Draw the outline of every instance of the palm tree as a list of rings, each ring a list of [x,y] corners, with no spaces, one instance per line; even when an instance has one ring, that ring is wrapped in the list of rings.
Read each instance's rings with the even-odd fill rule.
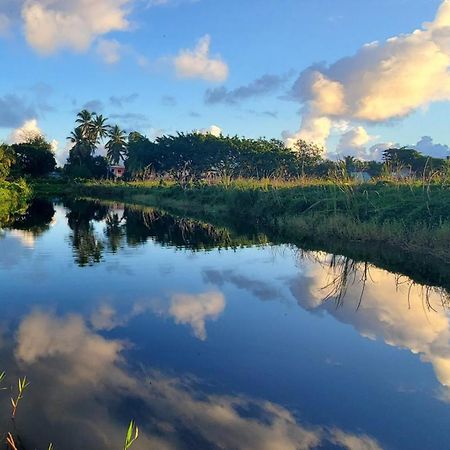
[[[82,134],[85,139],[91,139],[92,123],[93,116],[94,114],[85,109],[80,112],[77,115],[76,123],[80,125],[76,128],[79,128]]]
[[[107,153],[107,157],[108,161],[112,164],[119,164],[121,159],[124,160],[126,155],[127,150],[126,133],[122,130],[116,125],[111,128],[108,134],[109,139],[105,146]]]
[[[108,133],[111,127],[107,123],[107,118],[102,115],[98,115],[94,113],[91,120],[91,130],[92,134],[95,139],[96,143],[108,136]]]
[[[76,127],[67,138],[73,145],[71,151],[74,158],[78,160],[81,166],[82,162],[92,154],[95,148],[89,140],[85,138],[81,127]]]

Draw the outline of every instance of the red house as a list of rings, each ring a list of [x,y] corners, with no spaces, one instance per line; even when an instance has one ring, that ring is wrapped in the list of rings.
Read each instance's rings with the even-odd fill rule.
[[[121,165],[112,165],[108,167],[111,174],[112,174],[114,178],[122,178],[125,172],[125,167]]]

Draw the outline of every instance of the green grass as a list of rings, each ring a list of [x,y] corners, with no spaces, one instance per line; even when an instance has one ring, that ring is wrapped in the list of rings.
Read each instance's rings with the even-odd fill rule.
[[[0,227],[7,225],[15,214],[25,211],[27,203],[31,196],[31,190],[24,181],[10,182],[0,181]]]
[[[37,184],[33,187],[38,195],[87,195],[104,199],[110,199],[150,206],[159,206],[169,211],[190,216],[200,216],[206,220],[225,221],[231,219],[236,226],[258,226],[273,236],[278,236],[290,241],[297,241],[306,239],[337,240],[383,244],[411,252],[420,252],[434,255],[445,260],[450,260],[450,186],[443,184],[427,184],[416,181],[395,182],[387,180],[364,184],[358,184],[350,181],[314,180],[301,179],[294,182],[238,179],[228,184],[194,184],[183,187],[172,182],[95,182],[64,184],[58,183]]]

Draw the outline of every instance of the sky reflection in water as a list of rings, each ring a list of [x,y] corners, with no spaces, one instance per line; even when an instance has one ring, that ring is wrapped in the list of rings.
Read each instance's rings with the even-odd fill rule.
[[[142,431],[136,449],[301,449],[324,448],[368,449],[389,448],[445,448],[449,439],[450,364],[449,323],[445,294],[440,289],[427,289],[386,271],[322,253],[303,252],[287,246],[246,246],[252,240],[227,234],[226,230],[153,211],[72,201],[64,207],[59,205],[41,221],[32,216],[0,236],[0,276],[2,309],[0,349],[2,364],[10,382],[25,373],[32,382],[18,413],[15,429],[25,448],[45,448],[51,440],[57,449],[103,449],[120,448],[128,421],[135,417]],[[2,432],[10,429],[8,393],[0,391]]]

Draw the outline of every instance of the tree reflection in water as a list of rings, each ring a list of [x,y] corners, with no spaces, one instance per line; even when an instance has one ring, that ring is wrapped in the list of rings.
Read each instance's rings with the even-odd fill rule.
[[[368,282],[375,282],[370,272],[378,269],[366,261],[356,261],[348,257],[341,255],[328,255],[321,252],[315,252],[305,251],[300,249],[296,252],[298,257],[302,260],[308,260],[320,266],[326,273],[325,279],[320,289],[323,295],[322,302],[333,301],[336,303],[336,307],[343,307],[345,298],[348,296],[348,291],[350,287],[359,290],[355,310],[359,310],[363,301],[366,288]],[[438,295],[442,308],[450,308],[450,294],[447,289],[443,287],[426,285],[417,282],[405,275],[401,274],[393,274],[393,280],[397,289],[401,286],[407,286],[407,297],[409,308],[411,308],[411,293],[414,288],[419,289],[421,299],[425,308],[436,312],[436,307],[431,300],[432,296]],[[350,298],[355,299],[355,294],[353,291]]]
[[[255,240],[240,236],[233,236],[228,229],[214,226],[200,221],[182,217],[177,217],[156,209],[127,206],[120,204],[107,204],[85,200],[65,201],[65,206],[68,210],[67,216],[69,228],[73,231],[70,237],[76,263],[80,266],[88,266],[101,262],[104,252],[116,253],[125,246],[134,247],[144,244],[150,239],[164,246],[171,246],[182,249],[186,248],[194,251],[207,250],[218,248],[235,248],[243,246],[266,243],[267,239],[262,235]],[[103,234],[98,230],[103,226]]]

